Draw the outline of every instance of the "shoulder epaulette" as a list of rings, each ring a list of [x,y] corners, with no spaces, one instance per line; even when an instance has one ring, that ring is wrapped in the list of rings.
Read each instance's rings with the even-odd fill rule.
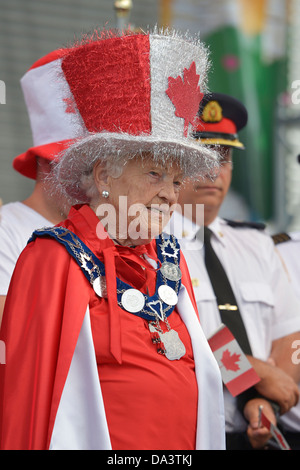
[[[266,226],[264,223],[256,222],[241,221],[237,221],[226,219],[224,219],[227,223],[229,226],[239,228],[251,228],[259,230],[265,230]]]
[[[272,238],[275,245],[291,240],[291,238],[288,233],[283,232],[281,233],[280,233],[272,235]]]

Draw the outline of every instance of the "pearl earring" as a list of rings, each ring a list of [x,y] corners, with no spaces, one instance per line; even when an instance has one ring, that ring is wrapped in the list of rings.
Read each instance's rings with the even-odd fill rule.
[[[102,197],[104,198],[108,198],[109,194],[109,192],[105,190],[103,190],[102,193]]]

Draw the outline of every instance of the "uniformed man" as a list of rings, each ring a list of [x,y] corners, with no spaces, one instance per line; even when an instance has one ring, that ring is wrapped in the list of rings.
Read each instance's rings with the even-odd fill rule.
[[[300,285],[299,281],[300,277],[300,231],[295,231],[288,233],[279,233],[274,235],[273,239],[290,281],[295,291],[298,298],[300,299]],[[300,450],[300,402],[298,402],[297,406],[292,408],[289,412],[283,415],[280,420],[280,424],[283,431],[284,435],[291,446],[293,450]],[[297,341],[294,342],[291,355],[293,363],[300,364],[300,336]],[[300,164],[300,154],[298,157],[298,161]]]
[[[264,447],[271,437],[266,427],[258,427],[258,415],[259,405],[263,405],[264,413],[272,422],[276,422],[276,408],[282,415],[296,405],[299,399],[299,392],[296,384],[300,378],[299,367],[291,362],[291,346],[294,340],[300,339],[300,305],[288,281],[278,256],[275,251],[272,238],[265,233],[263,224],[234,223],[220,218],[218,214],[230,186],[232,174],[232,149],[244,149],[237,132],[247,124],[247,112],[244,106],[234,98],[216,93],[205,96],[201,103],[198,121],[194,137],[203,143],[212,146],[219,146],[222,154],[222,166],[219,174],[215,180],[207,179],[186,185],[181,192],[180,201],[182,213],[175,212],[169,228],[178,237],[190,271],[202,326],[207,337],[211,336],[221,323],[225,323],[231,330],[262,380],[251,390],[251,394],[245,393],[235,398],[224,388],[226,416],[227,449],[247,449]],[[226,284],[211,257],[216,255],[220,262],[233,291],[230,301],[226,300],[227,293],[218,291]],[[197,225],[197,206],[204,204],[204,229]],[[189,215],[190,221],[185,220],[184,208],[192,204],[194,211]],[[232,320],[240,320],[241,324],[237,326],[231,325]],[[203,231],[205,234],[205,250],[202,241]],[[184,227],[184,234],[177,232]],[[216,285],[213,278],[219,276]],[[272,358],[276,365],[270,364]],[[213,265],[214,272],[210,272]]]

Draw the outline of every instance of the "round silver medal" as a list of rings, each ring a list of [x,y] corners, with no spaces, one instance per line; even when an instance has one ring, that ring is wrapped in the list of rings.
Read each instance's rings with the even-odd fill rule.
[[[143,309],[143,308],[145,304],[145,300],[144,296],[139,290],[135,289],[128,289],[123,293],[121,298],[121,302],[125,310],[126,310],[131,313],[134,313],[138,312]]]
[[[98,276],[93,282],[93,288],[96,294],[100,297],[107,297],[106,284],[105,278],[101,276]]]
[[[176,292],[170,286],[166,285],[161,285],[158,289],[158,293],[161,300],[165,303],[172,306],[176,305],[178,301],[178,297]]]
[[[169,262],[164,262],[161,267],[160,270],[164,277],[168,279],[173,281],[177,281],[180,280],[182,276],[180,268],[174,264]]]

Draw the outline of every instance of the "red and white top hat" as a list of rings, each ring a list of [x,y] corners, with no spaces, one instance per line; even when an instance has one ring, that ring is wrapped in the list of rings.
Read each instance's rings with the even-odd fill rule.
[[[206,172],[209,165],[216,166],[216,154],[210,149],[195,142],[192,135],[193,125],[205,88],[208,68],[207,51],[200,41],[184,38],[175,33],[128,33],[118,36],[108,32],[102,33],[95,32],[92,37],[73,47],[56,51],[37,61],[24,76],[21,81],[31,123],[34,146],[25,153],[15,158],[13,167],[27,176],[34,177],[34,156],[39,155],[52,160],[59,150],[67,148],[74,142],[75,147],[71,146],[60,159],[62,172],[67,169],[71,172],[69,154],[78,148],[77,157],[85,163],[82,155],[83,143],[96,142],[98,148],[104,149],[113,146],[114,151],[126,153],[152,151],[154,155],[180,159],[182,164],[194,161],[198,172]],[[77,162],[76,170],[80,172],[87,170]]]
[[[29,178],[36,179],[37,169],[36,156],[41,157],[49,161],[53,160],[74,141],[67,133],[65,126],[68,117],[67,110],[63,109],[59,101],[56,97],[55,89],[55,85],[49,75],[52,66],[66,54],[67,49],[59,49],[43,57],[33,64],[21,80],[21,85],[30,121],[33,138],[33,146],[23,153],[17,156],[13,161],[13,166],[16,171]],[[60,133],[55,132],[54,127],[55,120],[57,123],[57,127],[61,127]]]

